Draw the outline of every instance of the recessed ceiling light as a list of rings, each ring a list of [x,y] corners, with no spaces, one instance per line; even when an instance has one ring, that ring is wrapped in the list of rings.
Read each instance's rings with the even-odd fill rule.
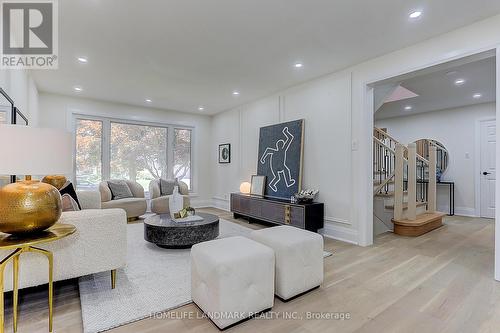
[[[150,103],[152,102],[152,100],[148,98],[149,99],[145,99],[145,102]]]
[[[462,85],[464,84],[466,80],[461,78],[454,81],[455,85]]]
[[[448,76],[452,76],[458,74],[458,72],[456,71],[450,71],[445,74]]]
[[[198,109],[200,111],[204,111],[205,108],[203,106],[199,106]]]
[[[232,95],[233,94],[235,96],[241,95],[240,94],[240,92],[238,91],[233,91]]]
[[[475,93],[473,96],[473,98],[478,99],[482,97],[482,94],[480,93]]]
[[[305,65],[302,64],[304,63],[298,62],[294,64],[294,67],[297,68],[301,68]]]
[[[73,86],[74,91],[79,92],[83,91],[83,88],[79,86],[75,86],[74,88]]]
[[[422,15],[422,11],[413,11],[415,12],[411,12],[409,15],[410,20],[411,19],[416,19],[418,18]]]
[[[410,105],[408,105],[404,107],[404,111],[405,110],[407,111],[412,110],[413,107]]]
[[[89,60],[85,57],[78,57],[77,60],[81,63],[87,63],[88,61]]]

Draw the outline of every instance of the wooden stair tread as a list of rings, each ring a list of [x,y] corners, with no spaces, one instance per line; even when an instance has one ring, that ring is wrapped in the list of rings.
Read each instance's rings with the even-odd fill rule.
[[[419,207],[427,205],[427,202],[417,202],[416,205],[416,207]],[[386,205],[385,208],[388,209],[394,209],[394,204],[390,204],[392,205]],[[403,210],[408,209],[408,204],[409,203],[405,202],[403,204]]]
[[[418,226],[422,226],[429,223],[434,221],[440,219],[446,215],[445,213],[437,212],[433,213],[424,213],[417,216],[415,220],[410,220],[406,219],[402,220],[396,220],[392,219],[392,222],[396,225],[414,227]]]

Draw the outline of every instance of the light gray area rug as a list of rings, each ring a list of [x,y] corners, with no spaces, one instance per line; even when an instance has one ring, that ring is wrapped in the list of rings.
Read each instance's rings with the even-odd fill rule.
[[[128,225],[127,236],[128,245],[127,266],[117,272],[117,282],[116,289],[110,289],[110,271],[79,278],[79,285],[83,324],[85,333],[101,332],[107,330],[149,317],[155,313],[173,309],[191,302],[190,277],[190,249],[176,250],[163,249],[143,240],[143,223]],[[221,219],[219,225],[221,238],[240,235],[246,235],[253,230]],[[330,252],[325,252],[324,257],[331,256]]]

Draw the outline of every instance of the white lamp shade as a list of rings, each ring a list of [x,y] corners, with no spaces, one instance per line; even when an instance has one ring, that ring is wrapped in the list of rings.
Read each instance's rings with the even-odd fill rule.
[[[244,194],[249,194],[251,189],[251,184],[248,182],[243,182],[242,184],[241,182],[240,188],[240,192]]]
[[[65,175],[71,175],[73,167],[72,154],[72,137],[70,133],[62,130],[51,129],[14,125],[0,125],[0,174],[7,175],[52,175],[56,174]]]

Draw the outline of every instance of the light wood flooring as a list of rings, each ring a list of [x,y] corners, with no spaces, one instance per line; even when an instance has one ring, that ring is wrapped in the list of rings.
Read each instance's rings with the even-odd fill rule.
[[[231,333],[256,332],[406,332],[500,332],[500,283],[493,280],[494,242],[494,224],[492,220],[457,217],[446,217],[445,226],[417,238],[407,238],[388,233],[376,238],[375,245],[364,248],[337,241],[325,239],[325,249],[335,252],[333,256],[325,259],[325,282],[320,288],[287,303],[276,300],[272,315],[281,317],[276,319],[252,319],[226,331]],[[220,332],[206,319],[175,319],[186,313],[202,316],[196,305],[190,304],[168,313],[169,319],[146,319],[108,331],[114,333],[151,332],[201,332],[205,333]],[[54,332],[82,332],[82,324],[77,281],[73,280],[56,284]],[[47,311],[45,287],[20,291],[21,299],[19,332],[47,332]],[[346,320],[324,319],[295,320],[282,318],[283,312],[293,316],[307,317],[307,312],[348,314],[351,318]],[[7,294],[6,332],[11,332],[11,296]],[[230,215],[222,211],[210,209],[226,219],[234,221]],[[234,222],[249,226],[245,221]],[[252,229],[260,225],[251,224]]]

